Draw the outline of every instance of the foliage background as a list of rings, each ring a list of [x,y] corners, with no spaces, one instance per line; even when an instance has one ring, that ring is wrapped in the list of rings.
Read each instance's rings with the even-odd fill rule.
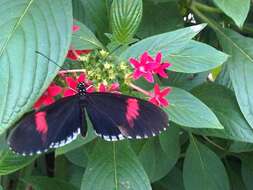
[[[253,190],[253,164],[252,160],[253,140],[253,90],[252,86],[253,60],[253,30],[252,3],[248,0],[142,0],[46,0],[42,1],[34,0],[0,0],[0,78],[1,84],[0,101],[0,178],[2,189],[81,189],[85,190],[96,189],[167,190],[171,189],[178,190]],[[13,154],[5,143],[9,128],[28,111],[36,100],[52,81],[59,69],[56,65],[50,63],[42,57],[34,53],[37,49],[62,65],[70,44],[79,49],[106,49],[110,52],[121,43],[122,47],[113,54],[119,60],[126,60],[130,57],[137,57],[145,51],[154,55],[159,51],[163,52],[164,59],[174,64],[168,69],[169,79],[156,79],[160,85],[173,87],[172,93],[168,97],[171,106],[165,109],[170,119],[170,128],[158,137],[143,140],[109,143],[95,138],[91,131],[85,140],[81,137],[67,146],[57,149],[55,153],[55,162],[52,154],[32,157],[24,157]],[[79,21],[82,30],[73,36],[71,30],[73,18]],[[137,83],[148,90],[150,86],[142,81]],[[53,177],[50,169],[54,168]]]

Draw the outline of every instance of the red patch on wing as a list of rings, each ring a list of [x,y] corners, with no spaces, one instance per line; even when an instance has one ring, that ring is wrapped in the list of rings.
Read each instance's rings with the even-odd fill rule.
[[[37,112],[35,115],[35,119],[36,129],[39,133],[43,134],[47,134],[48,128],[48,127],[46,119],[46,112]]]
[[[126,118],[130,127],[133,127],[133,122],[139,115],[139,107],[138,100],[133,98],[130,98],[126,100],[127,105]]]

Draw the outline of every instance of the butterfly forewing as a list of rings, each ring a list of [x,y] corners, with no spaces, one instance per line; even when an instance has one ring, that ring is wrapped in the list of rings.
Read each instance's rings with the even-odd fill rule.
[[[55,103],[40,110],[26,115],[18,124],[16,128],[11,133],[9,140],[10,147],[16,152],[25,155],[31,155],[34,153],[39,153],[47,151],[50,148],[54,148],[62,146],[70,142],[76,138],[80,130],[82,123],[82,117],[78,96],[73,96],[71,97],[63,98],[59,100]]]
[[[90,119],[97,134],[106,140],[119,140],[125,138],[146,138],[157,135],[162,131],[165,130],[168,125],[168,118],[166,113],[160,108],[147,101],[134,97],[124,95],[120,94],[108,93],[91,93],[87,94],[86,103],[86,108]]]

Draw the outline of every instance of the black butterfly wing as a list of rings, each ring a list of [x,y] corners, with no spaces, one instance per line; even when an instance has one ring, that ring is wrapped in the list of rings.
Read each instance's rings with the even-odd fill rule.
[[[95,130],[98,136],[101,136],[103,139],[111,141],[124,139],[125,138],[146,138],[157,135],[162,131],[166,129],[168,125],[168,117],[166,113],[160,108],[149,102],[135,97],[112,93],[91,93],[87,95],[86,101],[86,106],[87,112]]]
[[[39,153],[46,152],[50,148],[55,148],[60,147],[74,140],[80,132],[82,123],[82,115],[78,96],[72,96],[70,97],[63,98],[48,106],[43,108],[39,111],[28,114],[23,118],[20,121],[10,134],[9,139],[10,148],[15,152],[24,155],[31,155],[35,153]]]

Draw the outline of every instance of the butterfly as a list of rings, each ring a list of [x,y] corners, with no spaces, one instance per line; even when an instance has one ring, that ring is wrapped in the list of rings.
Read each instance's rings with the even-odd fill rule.
[[[77,94],[72,96],[62,98],[50,105],[29,113],[25,115],[11,132],[8,139],[8,143],[10,147],[14,152],[25,156],[26,155],[40,154],[46,152],[50,149],[61,147],[75,140],[80,133],[84,138],[87,133],[87,123],[86,116],[88,116],[93,126],[96,135],[107,141],[114,141],[126,139],[141,139],[156,136],[168,127],[168,115],[159,107],[145,100],[131,96],[115,93],[97,92],[87,93],[85,83],[79,82],[77,88]]]

